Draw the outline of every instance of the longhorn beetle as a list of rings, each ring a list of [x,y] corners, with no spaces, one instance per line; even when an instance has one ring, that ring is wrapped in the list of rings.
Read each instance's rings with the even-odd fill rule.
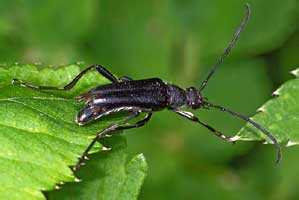
[[[100,118],[111,113],[124,111],[128,112],[128,116],[123,120],[109,126],[98,132],[96,136],[79,159],[78,164],[72,169],[75,171],[81,166],[84,159],[87,159],[87,155],[97,140],[105,136],[111,131],[128,129],[140,127],[144,125],[151,119],[152,113],[166,108],[192,121],[199,123],[205,127],[218,137],[229,142],[235,142],[232,138],[218,131],[195,116],[191,113],[180,109],[183,104],[192,109],[209,108],[215,108],[239,118],[251,124],[265,134],[275,145],[278,157],[276,162],[279,163],[281,159],[281,148],[275,137],[265,129],[249,118],[241,114],[207,101],[201,94],[210,79],[223,60],[230,52],[235,43],[248,21],[250,13],[250,9],[249,4],[246,4],[246,14],[241,24],[238,28],[225,51],[215,64],[205,80],[198,89],[191,87],[183,89],[173,84],[167,83],[158,78],[153,78],[140,80],[136,80],[123,76],[118,79],[101,65],[93,65],[87,68],[77,75],[70,83],[63,87],[38,86],[15,79],[13,82],[18,83],[24,87],[40,90],[68,90],[72,89],[83,75],[90,71],[95,69],[103,76],[113,83],[110,84],[98,86],[83,94],[76,98],[79,100],[86,100],[86,104],[77,115],[76,120],[77,124],[82,125]],[[146,113],[146,117],[132,125],[124,125],[142,113]]]

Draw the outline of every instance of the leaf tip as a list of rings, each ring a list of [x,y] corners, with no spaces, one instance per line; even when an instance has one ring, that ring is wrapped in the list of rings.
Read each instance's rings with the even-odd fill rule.
[[[296,70],[292,70],[290,73],[296,76],[296,77],[299,76],[298,72],[299,70],[297,68]]]
[[[145,158],[144,154],[140,153],[142,154],[138,154],[136,157],[136,159],[137,159],[143,162],[146,162],[146,158]]]
[[[291,141],[289,140],[286,145],[286,147],[295,146],[293,145],[298,145],[299,143],[297,142]]]
[[[265,108],[263,104],[261,107],[257,109],[257,112],[265,112]]]
[[[84,158],[85,160],[89,160],[88,156],[85,155]]]
[[[280,88],[279,88],[273,92],[272,95],[275,96],[279,96]]]
[[[55,187],[56,191],[57,190],[61,189],[61,187],[57,185]]]
[[[240,140],[241,137],[238,135],[236,135],[230,138],[232,142],[233,141],[234,142]]]
[[[113,148],[103,146],[102,149],[102,151],[109,151]]]
[[[74,181],[78,183],[82,181],[81,179],[75,178]]]

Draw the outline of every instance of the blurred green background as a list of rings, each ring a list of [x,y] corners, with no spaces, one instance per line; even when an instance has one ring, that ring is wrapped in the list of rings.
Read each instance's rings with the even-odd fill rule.
[[[126,75],[136,79],[158,77],[185,87],[194,86],[198,87],[216,60],[226,47],[245,14],[245,1],[235,0],[215,1],[195,0],[159,0],[145,1],[130,0],[124,1],[106,0],[64,1],[0,0],[0,64],[21,63],[41,63],[45,65],[62,65],[84,60],[83,68],[95,63],[104,65],[118,76]],[[126,131],[130,154],[144,153],[149,165],[148,174],[140,195],[140,199],[285,199],[299,199],[298,147],[284,149],[283,161],[278,168],[274,163],[276,154],[273,146],[250,142],[239,142],[234,145],[224,142],[202,127],[168,111],[163,111],[155,114],[148,125],[139,129]],[[281,84],[292,77],[288,72],[298,67],[299,38],[298,29],[298,3],[294,0],[257,0],[250,1],[252,13],[249,23],[229,57],[219,69],[204,92],[211,101],[248,115],[252,116],[258,107],[271,97],[271,93]],[[234,135],[245,123],[221,112],[209,110],[197,110],[196,115],[214,127],[229,135]]]

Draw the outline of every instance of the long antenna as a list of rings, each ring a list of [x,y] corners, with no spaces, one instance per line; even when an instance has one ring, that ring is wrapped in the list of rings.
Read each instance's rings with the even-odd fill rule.
[[[199,89],[199,93],[206,87],[209,80],[214,73],[218,67],[223,61],[225,57],[229,54],[232,48],[236,42],[240,34],[243,30],[245,26],[246,25],[250,15],[250,6],[247,2],[246,4],[246,14],[243,20],[241,25],[239,26],[232,39],[225,51],[217,61],[214,65],[212,69],[205,80],[202,83]]]
[[[261,131],[272,141],[276,148],[277,152],[277,158],[276,163],[278,164],[281,160],[282,157],[281,148],[276,138],[269,132],[261,126],[249,118],[239,113],[232,111],[221,106],[212,104],[213,103],[205,102],[204,104],[209,107],[212,107],[220,110],[224,112],[230,113],[230,114],[239,118],[251,124],[255,127]]]

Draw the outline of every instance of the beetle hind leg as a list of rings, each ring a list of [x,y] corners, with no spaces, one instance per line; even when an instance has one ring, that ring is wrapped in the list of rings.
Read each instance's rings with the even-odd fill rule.
[[[88,72],[95,69],[103,76],[109,80],[114,83],[118,83],[118,81],[116,77],[112,75],[112,73],[107,70],[107,69],[100,65],[92,65],[81,72],[68,84],[63,87],[42,86],[33,85],[33,84],[22,81],[17,79],[13,79],[12,83],[15,84],[20,84],[21,86],[33,89],[40,90],[62,90],[66,91],[72,89],[83,76]]]

